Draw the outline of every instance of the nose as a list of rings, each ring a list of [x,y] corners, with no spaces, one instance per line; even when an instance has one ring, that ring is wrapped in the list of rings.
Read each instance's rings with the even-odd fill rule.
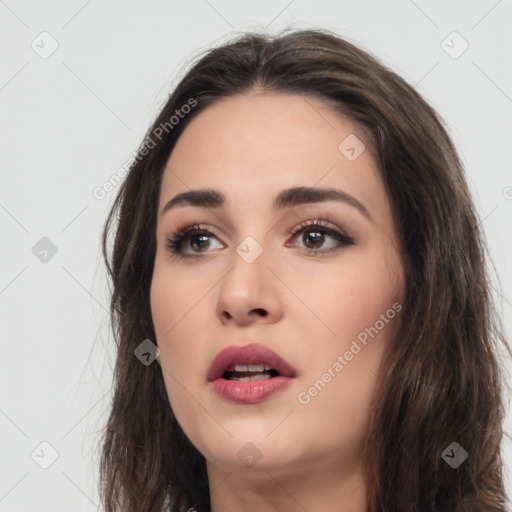
[[[254,261],[246,260],[236,252],[233,253],[233,261],[231,269],[222,280],[218,290],[217,303],[217,316],[223,325],[235,324],[241,326],[249,325],[253,323],[275,323],[282,317],[283,311],[281,300],[282,296],[282,290],[278,289],[280,282],[268,267],[269,263],[265,249]]]

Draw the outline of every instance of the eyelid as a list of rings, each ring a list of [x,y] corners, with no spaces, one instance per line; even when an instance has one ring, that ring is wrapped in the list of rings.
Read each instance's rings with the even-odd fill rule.
[[[215,232],[215,228],[209,224],[199,223],[192,224],[187,224],[174,228],[173,232],[165,237],[167,247],[175,256],[188,257],[194,257],[201,256],[201,252],[194,254],[184,254],[177,250],[176,246],[182,244],[185,239],[192,236],[198,236],[203,233],[208,236],[213,236],[224,246],[223,242],[220,242],[219,237]],[[210,252],[209,250],[204,252]]]
[[[322,217],[316,217],[316,218],[302,222],[289,233],[293,236],[302,230],[308,227],[320,227],[333,234],[349,237],[345,230],[329,221],[329,220]]]
[[[314,228],[318,228],[318,231],[324,232],[328,236],[335,239],[338,243],[335,247],[318,249],[310,248],[301,248],[306,254],[316,257],[323,257],[327,256],[331,253],[336,252],[355,243],[355,239],[346,232],[346,230],[334,224],[330,221],[321,217],[314,218],[316,219],[304,221],[292,230],[291,234],[294,240],[294,242],[290,245],[286,243],[287,247],[295,247],[296,236],[307,231],[314,231]]]

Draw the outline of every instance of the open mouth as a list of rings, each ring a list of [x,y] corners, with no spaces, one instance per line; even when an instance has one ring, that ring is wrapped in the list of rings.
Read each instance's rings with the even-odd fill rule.
[[[207,376],[208,381],[213,381],[217,379],[222,379],[243,382],[257,380],[264,380],[282,376],[291,378],[296,376],[296,371],[292,366],[276,353],[268,348],[258,344],[250,344],[239,346],[231,346],[219,352],[213,361]]]
[[[207,381],[218,395],[225,400],[240,404],[255,404],[267,399],[275,393],[288,387],[297,375],[295,369],[275,352],[261,345],[255,344],[238,346],[231,346],[219,352],[213,361],[207,376]]]
[[[228,380],[239,381],[243,382],[247,381],[264,380],[281,375],[278,371],[266,364],[262,363],[257,365],[246,365],[238,364],[234,366],[234,368],[227,370],[223,373],[221,378]]]

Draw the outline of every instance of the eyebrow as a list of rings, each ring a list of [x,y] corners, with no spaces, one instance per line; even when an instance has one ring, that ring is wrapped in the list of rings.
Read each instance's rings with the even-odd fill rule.
[[[273,207],[274,210],[282,209],[303,204],[314,203],[326,201],[336,201],[341,202],[353,207],[369,220],[373,222],[371,215],[365,206],[353,196],[341,190],[330,188],[295,187],[282,190],[274,200]],[[205,208],[222,208],[226,203],[226,198],[221,192],[211,189],[200,189],[196,190],[192,190],[178,194],[166,203],[161,212],[161,216],[174,207],[187,205]]]

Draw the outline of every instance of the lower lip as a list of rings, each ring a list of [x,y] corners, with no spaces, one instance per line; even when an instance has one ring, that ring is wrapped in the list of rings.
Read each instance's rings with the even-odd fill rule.
[[[258,403],[266,399],[274,393],[288,386],[293,379],[289,377],[279,376],[263,380],[245,381],[237,381],[218,378],[212,382],[213,389],[218,395],[227,400],[232,402],[244,404],[253,404]]]

